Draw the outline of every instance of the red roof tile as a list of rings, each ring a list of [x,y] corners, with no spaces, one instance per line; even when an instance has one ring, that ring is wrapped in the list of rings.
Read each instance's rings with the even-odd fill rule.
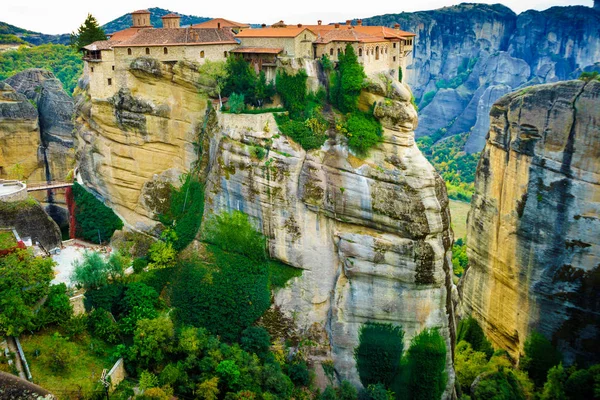
[[[296,37],[305,31],[313,32],[309,29],[305,27],[296,27],[298,26],[290,27],[289,26],[285,28],[277,28],[269,27],[265,28],[249,29],[244,30],[240,32],[235,36],[238,38],[247,38],[262,37],[266,38],[273,37],[283,37],[294,38]]]
[[[161,19],[172,18],[181,18],[181,16],[177,14],[173,13],[168,13],[170,14],[167,14],[161,17]]]
[[[267,54],[278,54],[282,52],[284,48],[277,48],[255,47],[239,47],[229,51],[232,53],[244,53]]]
[[[215,18],[208,21],[201,23],[192,25],[193,28],[218,28],[220,23],[220,28],[249,28],[250,26],[249,24],[236,22],[222,18]]]
[[[131,47],[161,45],[178,45],[201,44],[237,44],[233,35],[230,29],[208,29],[186,28],[158,28],[156,29],[150,28],[148,29],[142,29],[135,35],[129,39],[121,42],[113,47]]]
[[[148,10],[138,10],[131,13],[132,14],[147,14],[151,12]]]

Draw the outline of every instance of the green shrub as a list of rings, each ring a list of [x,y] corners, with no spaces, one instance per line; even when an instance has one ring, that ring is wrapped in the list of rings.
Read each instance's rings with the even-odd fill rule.
[[[172,244],[165,242],[161,240],[157,240],[150,248],[148,254],[148,269],[162,269],[171,267],[175,265],[177,253]]]
[[[273,289],[276,288],[282,288],[286,286],[287,282],[295,277],[300,277],[304,271],[302,269],[293,267],[288,265],[284,264],[277,260],[269,260],[268,262],[270,287]]]
[[[372,400],[395,400],[395,394],[389,390],[382,384],[372,384],[367,387],[366,391],[366,395],[367,399]]]
[[[464,341],[470,344],[473,350],[479,352],[486,353],[487,359],[491,358],[494,352],[492,345],[487,339],[479,323],[472,317],[468,317],[468,318],[461,320],[458,325],[457,332],[457,342]]]
[[[70,279],[78,286],[87,289],[96,289],[107,284],[108,282],[108,267],[106,262],[99,253],[85,250],[82,259],[74,261],[74,268]]]
[[[308,150],[320,148],[328,137],[324,134],[316,134],[307,126],[305,122],[291,119],[286,115],[274,115],[275,119],[278,125],[279,130],[285,135],[291,138],[296,142],[301,145],[303,149]]]
[[[40,328],[48,324],[54,324],[56,323],[61,324],[70,320],[73,315],[73,308],[69,300],[69,296],[65,293],[67,289],[65,283],[51,286],[46,301],[42,307],[38,312],[36,316],[37,328]]]
[[[293,388],[293,384],[290,378],[284,374],[282,372],[279,366],[275,364],[265,364],[263,371],[263,386],[265,391],[273,394],[282,399],[289,399],[291,396]]]
[[[389,324],[385,324],[368,322],[362,325],[359,331],[359,344],[354,351],[354,355],[360,379],[363,386],[368,387],[369,385],[381,383],[386,387],[390,387],[394,379],[399,374],[402,355],[404,347],[403,342],[404,332],[401,327]]]
[[[343,380],[338,390],[337,396],[338,400],[357,400],[358,396],[358,393],[355,387],[349,382],[345,380]]]
[[[561,362],[560,364],[551,368],[548,372],[547,379],[544,385],[542,394],[541,396],[541,400],[566,400],[567,398],[564,387],[567,379],[567,375],[563,367]]]
[[[245,108],[245,98],[244,94],[232,93],[228,100],[229,110],[231,112],[236,114],[240,114]]]
[[[600,72],[596,71],[591,71],[593,72],[582,72],[578,79],[581,80],[585,81],[587,82],[595,79],[600,81]]]
[[[485,371],[488,360],[485,353],[473,350],[470,343],[461,340],[457,345],[455,351],[454,363],[457,380],[463,392],[468,393],[475,378]]]
[[[367,154],[369,149],[382,142],[382,128],[380,122],[370,114],[359,112],[351,113],[345,124],[345,127],[347,131],[348,145],[351,149],[359,155],[363,156]]]
[[[250,151],[251,155],[259,160],[263,160],[267,153],[267,152],[265,148],[258,146],[251,146]]]
[[[65,374],[73,363],[77,349],[75,345],[63,337],[59,333],[55,333],[52,337],[52,345],[47,347],[44,352],[40,356],[43,362],[52,372],[59,374]]]
[[[115,230],[119,230],[123,227],[123,223],[115,213],[110,208],[106,206],[79,184],[75,182],[72,188],[75,206],[76,236],[93,243],[108,242],[112,236]]]
[[[520,361],[520,367],[529,374],[530,377],[537,387],[542,387],[546,379],[547,374],[550,368],[559,364],[562,359],[561,355],[545,336],[534,330],[526,340],[524,346],[524,356]]]
[[[248,95],[254,91],[256,83],[257,77],[255,72],[248,62],[244,60],[241,56],[232,55],[227,58],[225,67],[227,75],[223,92],[226,96],[230,96],[231,94],[236,93],[244,95]]]
[[[206,327],[212,334],[219,335],[227,341],[237,340],[241,332],[257,320],[270,306],[270,292],[268,288],[268,271],[264,264],[234,253],[227,253],[214,246],[208,247],[214,259],[211,265],[217,266],[218,270],[214,271],[214,267],[210,267],[196,260],[189,260],[183,263],[173,285],[171,300],[172,304],[175,308],[175,316],[180,324]]]
[[[337,400],[337,396],[334,388],[330,385],[329,384],[321,394],[319,398],[321,400]]]
[[[476,386],[474,391],[472,394],[474,399],[491,400],[525,400],[526,398],[517,378],[511,369],[502,369],[483,376]]]
[[[253,227],[247,215],[240,211],[234,211],[232,212],[224,212],[218,215],[212,216],[207,222],[205,230],[205,240],[215,245],[228,252],[235,252],[243,255],[254,261],[266,261],[267,256],[266,251],[266,238]]]
[[[137,322],[137,326],[134,333],[132,351],[133,358],[137,361],[141,367],[147,367],[159,365],[164,361],[171,349],[174,341],[174,329],[172,321],[167,316],[162,316],[154,319],[142,319]]]
[[[253,326],[246,329],[242,332],[240,343],[241,348],[246,351],[258,355],[261,359],[265,359],[268,354],[270,349],[271,339],[269,333],[263,327]]]
[[[402,82],[403,80],[403,71],[402,67],[399,67],[398,74],[398,78],[399,82]]]
[[[423,95],[419,104],[420,109],[423,109],[432,101],[438,91],[434,90],[428,92]]]
[[[412,399],[418,400],[439,399],[444,392],[447,380],[446,367],[446,345],[444,339],[437,329],[425,329],[411,340],[411,345],[407,352],[407,365],[409,376],[409,383],[408,388]]]
[[[120,331],[118,324],[113,319],[110,313],[104,309],[100,308],[101,309],[96,309],[91,312],[88,319],[88,329],[93,336],[101,339],[109,343],[116,343],[119,341]]]
[[[307,91],[306,81],[308,76],[304,70],[300,70],[294,75],[289,74],[284,70],[282,70],[277,73],[276,80],[276,88],[277,92],[280,96],[285,107],[289,111],[290,119],[302,118],[306,107]]]
[[[137,322],[143,319],[152,319],[158,316],[156,309],[159,297],[157,292],[151,287],[143,283],[135,282],[128,285],[127,286],[120,304],[120,322],[121,328],[124,333],[132,333],[136,328]]]
[[[133,260],[133,269],[134,273],[138,274],[144,271],[144,270],[148,265],[148,260],[144,257],[140,257]]]
[[[320,60],[319,60],[324,71],[331,71],[333,68],[333,64],[331,60],[327,54],[323,54]]]
[[[334,106],[344,113],[351,113],[356,111],[358,107],[358,100],[363,86],[363,82],[366,77],[363,66],[358,61],[358,59],[351,44],[346,45],[345,53],[340,53],[337,70],[332,74],[332,78],[330,94],[330,100]]]
[[[225,385],[226,389],[233,389],[237,383],[240,377],[240,372],[234,361],[230,360],[224,360],[219,363],[215,371],[219,378],[219,382]]]
[[[468,258],[466,252],[466,243],[464,243],[463,239],[459,237],[454,243],[452,249],[452,258],[453,272],[455,276],[461,277],[464,272],[468,267]],[[491,352],[489,355],[491,356]],[[491,350],[491,344],[490,347]],[[488,351],[485,352],[488,353]]]
[[[299,361],[290,365],[288,368],[288,374],[294,384],[300,386],[307,386],[310,382],[310,376],[307,364],[303,361]]]
[[[109,285],[98,288],[94,290],[88,290],[85,292],[84,303],[85,307],[88,312],[95,308],[96,309],[103,309],[117,315],[125,290],[125,286],[119,283],[114,283]]]

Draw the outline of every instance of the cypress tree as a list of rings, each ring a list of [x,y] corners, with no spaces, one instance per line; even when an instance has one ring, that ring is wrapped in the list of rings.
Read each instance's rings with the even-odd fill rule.
[[[84,22],[78,29],[77,33],[71,33],[71,43],[73,47],[78,50],[85,46],[94,42],[107,39],[106,35],[104,31],[99,25],[96,19],[90,14],[89,14]]]

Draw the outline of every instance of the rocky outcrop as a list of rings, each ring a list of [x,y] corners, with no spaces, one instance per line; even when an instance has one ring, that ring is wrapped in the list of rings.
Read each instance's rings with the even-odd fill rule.
[[[406,332],[406,347],[411,337],[426,327],[439,327],[448,345],[449,395],[454,381],[451,357],[454,334],[450,253],[452,238],[447,196],[443,181],[416,147],[413,132],[417,124],[416,112],[410,103],[411,94],[407,87],[395,82],[388,93],[383,83],[364,93],[362,103],[369,105],[378,101],[374,114],[383,122],[385,142],[363,160],[350,154],[343,138],[338,136],[329,140],[321,149],[308,152],[278,132],[272,116],[219,115],[219,129],[210,140],[210,171],[206,188],[206,215],[232,210],[240,210],[250,215],[268,238],[271,256],[304,270],[303,274],[275,295],[275,302],[305,332],[322,332],[320,344],[328,349],[323,357],[333,359],[337,377],[359,384],[353,352],[358,343],[358,330],[367,320],[400,324]],[[252,146],[269,147],[267,156],[260,160],[252,155]]]
[[[35,200],[31,198],[26,200],[14,202],[4,202],[0,201],[0,227],[8,227],[15,228],[21,237],[30,237],[34,243],[39,242],[47,250],[62,246],[61,233],[57,224],[48,215],[40,204]]]
[[[43,166],[30,180],[38,181],[53,180],[60,181],[65,179],[74,166],[73,132],[74,128],[73,121],[74,107],[72,98],[65,92],[61,83],[51,72],[43,69],[28,69],[16,74],[5,81],[18,92],[24,95],[37,107],[42,146]]]
[[[78,171],[87,187],[104,199],[124,220],[129,226],[141,230],[150,230],[157,224],[156,205],[168,192],[168,183],[178,184],[180,175],[189,170],[196,160],[199,132],[203,125],[209,100],[199,95],[199,91],[210,90],[211,81],[198,73],[198,65],[183,61],[170,66],[149,58],[140,58],[132,62],[127,72],[128,87],[121,89],[109,98],[89,98],[87,91],[87,82],[83,79],[76,90],[77,126],[76,130]]]
[[[435,10],[377,16],[364,20],[364,24],[376,25],[400,23],[402,29],[417,33],[413,61],[404,73],[405,80],[415,91],[415,97],[420,100],[420,120],[417,136],[431,135],[442,136],[472,131],[465,148],[469,152],[479,152],[483,147],[488,126],[482,122],[478,125],[477,119],[489,112],[491,106],[505,90],[487,90],[492,87],[507,86],[512,90],[530,85],[569,79],[574,72],[584,70],[600,60],[600,13],[599,9],[580,6],[566,7],[553,7],[544,11],[531,10],[517,15],[506,7],[499,4],[492,5],[465,3]]]
[[[600,350],[597,345],[600,334],[600,295],[597,291],[600,274],[600,82],[569,81],[531,87],[502,97],[492,108],[489,135],[478,166],[475,184],[476,189],[468,219],[468,253],[470,265],[461,283],[461,311],[477,318],[494,345],[508,350],[514,358],[518,356],[529,333],[535,329],[547,336],[564,353],[566,363],[577,362],[582,365],[600,362]]]
[[[23,95],[18,93],[6,83],[0,82],[0,179],[9,177],[20,178],[29,176],[43,164],[39,153],[40,141],[38,114],[35,107]]]
[[[455,326],[451,297],[452,289],[450,255],[452,236],[446,191],[442,180],[416,147],[414,139],[417,117],[408,88],[396,81],[374,83],[362,94],[361,103],[368,107],[375,101],[379,103],[373,112],[385,127],[384,142],[364,160],[349,153],[344,137],[332,137],[321,149],[308,152],[279,132],[272,114],[244,115],[217,113],[197,91],[208,91],[206,77],[198,75],[195,66],[179,63],[172,67],[140,59],[131,64],[128,77],[129,85],[106,99],[88,98],[82,81],[77,103],[79,112],[77,122],[78,169],[84,182],[118,212],[129,226],[148,231],[155,226],[170,182],[177,182],[179,175],[197,164],[205,175],[205,216],[238,209],[249,215],[269,240],[269,250],[272,257],[304,270],[303,274],[275,294],[275,304],[302,332],[318,341],[321,352],[314,357],[315,362],[333,359],[337,376],[359,384],[352,351],[358,344],[358,328],[367,321],[388,322],[404,326],[407,347],[414,334],[427,327],[438,327],[448,346],[448,397],[453,391],[452,350]],[[253,149],[262,146],[267,154],[260,160]],[[200,161],[196,148],[202,149]]]

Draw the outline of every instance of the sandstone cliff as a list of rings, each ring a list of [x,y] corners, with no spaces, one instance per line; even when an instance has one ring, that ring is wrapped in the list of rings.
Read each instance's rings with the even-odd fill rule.
[[[527,88],[503,97],[492,107],[489,136],[477,169],[476,188],[468,220],[468,252],[470,266],[461,282],[461,309],[464,314],[471,314],[478,319],[494,345],[508,350],[516,358],[521,351],[528,333],[535,329],[549,337],[564,354],[566,362],[591,363],[600,361],[598,342],[600,335],[600,294],[597,289],[600,275],[600,82],[568,81]]]
[[[174,182],[197,161],[197,148],[202,149],[201,165],[207,179],[205,215],[238,209],[248,214],[268,238],[271,256],[305,271],[275,295],[275,303],[304,333],[313,332],[323,350],[315,360],[333,359],[337,376],[359,383],[352,353],[358,341],[358,327],[367,320],[401,324],[406,331],[407,348],[411,337],[425,327],[439,327],[448,347],[448,397],[453,391],[452,351],[454,332],[450,254],[452,236],[446,191],[442,180],[415,145],[416,112],[410,103],[411,94],[407,87],[397,82],[380,82],[362,94],[361,103],[380,102],[374,112],[385,126],[385,142],[364,161],[351,155],[342,137],[331,138],[321,149],[308,152],[279,132],[271,114],[253,115],[221,114],[207,107],[207,101],[197,93],[211,88],[197,83],[205,81],[192,64],[178,63],[171,67],[158,64],[149,59],[137,59],[130,67],[127,87],[108,99],[88,98],[84,81],[78,99],[77,155],[80,174],[86,185],[98,194],[122,216],[130,227],[152,231],[164,196],[165,182]],[[269,149],[264,159],[258,159],[252,151],[253,145]]]
[[[543,11],[530,10],[517,15],[506,7],[499,4],[492,5],[465,3],[435,10],[377,16],[364,20],[364,24],[375,25],[400,23],[402,29],[416,33],[413,62],[404,73],[405,80],[415,91],[415,97],[420,100],[420,120],[417,136],[437,134],[446,135],[472,131],[465,148],[469,152],[479,152],[484,147],[487,130],[486,119],[492,104],[501,96],[518,88],[529,85],[570,79],[575,71],[584,70],[600,60],[600,10],[582,6],[564,7],[553,7]]]
[[[16,93],[14,89],[5,83],[0,82],[0,178],[19,177],[15,175],[29,176],[43,164],[39,153],[40,141],[38,115],[35,107],[23,95]]]

